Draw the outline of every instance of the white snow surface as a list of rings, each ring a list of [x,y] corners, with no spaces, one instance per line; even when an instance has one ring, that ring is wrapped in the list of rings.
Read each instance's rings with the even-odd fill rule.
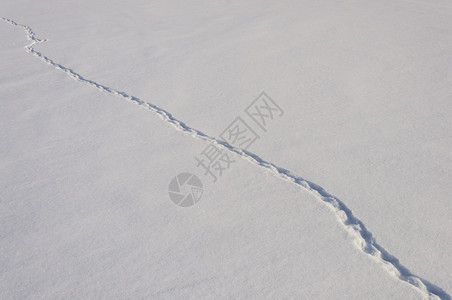
[[[452,154],[452,2],[444,0],[350,1],[313,0],[249,1],[141,1],[55,1],[5,0],[0,3],[0,138],[0,299],[38,299],[135,298],[168,299],[202,298],[279,299],[451,299],[452,289]],[[285,112],[270,122],[265,132],[254,126],[260,137],[247,151],[222,142],[219,135],[264,90]],[[169,199],[168,183],[181,172],[190,172],[202,179],[204,190],[200,202],[182,209]],[[235,161],[214,184],[194,160],[209,145],[215,145]]]

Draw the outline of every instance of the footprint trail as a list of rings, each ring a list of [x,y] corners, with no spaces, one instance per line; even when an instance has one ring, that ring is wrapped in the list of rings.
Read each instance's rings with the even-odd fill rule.
[[[352,237],[355,244],[359,250],[375,259],[379,264],[391,274],[401,281],[411,285],[419,291],[424,298],[429,299],[434,299],[451,300],[451,296],[439,287],[424,279],[414,274],[401,264],[397,258],[392,255],[377,242],[370,231],[364,225],[341,200],[330,194],[320,186],[301,177],[296,175],[289,171],[263,159],[257,155],[245,150],[238,148],[232,146],[226,142],[210,136],[197,129],[192,128],[176,118],[170,113],[162,108],[121,91],[119,91],[91,80],[85,78],[71,69],[57,63],[33,48],[35,44],[46,42],[46,39],[37,39],[32,29],[28,26],[17,23],[13,20],[2,17],[2,20],[14,26],[22,27],[23,28],[30,43],[24,47],[27,52],[38,58],[42,61],[58,70],[62,71],[75,80],[93,87],[101,91],[115,95],[135,104],[145,108],[157,114],[161,119],[170,124],[176,129],[190,135],[195,138],[214,144],[219,147],[237,154],[243,158],[269,172],[279,178],[297,185],[311,194],[317,199],[326,205],[336,216],[345,229]]]

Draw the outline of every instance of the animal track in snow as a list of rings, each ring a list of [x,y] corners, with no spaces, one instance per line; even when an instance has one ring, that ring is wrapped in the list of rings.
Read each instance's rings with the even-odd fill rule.
[[[277,177],[297,185],[306,190],[315,197],[330,208],[347,231],[353,238],[355,245],[363,252],[369,255],[377,261],[391,274],[400,280],[410,284],[418,290],[425,298],[434,299],[450,300],[452,298],[446,292],[439,287],[420,277],[414,274],[401,264],[399,260],[377,243],[372,234],[358,218],[354,216],[352,212],[341,200],[325,191],[322,187],[270,162],[268,162],[258,156],[246,150],[234,147],[227,143],[214,137],[209,136],[202,132],[187,125],[162,108],[121,91],[116,90],[91,80],[85,78],[71,69],[57,63],[34,49],[33,46],[38,43],[46,42],[46,39],[40,39],[36,38],[35,34],[29,26],[19,24],[12,20],[2,17],[4,21],[12,25],[21,27],[25,30],[27,37],[31,42],[25,46],[25,50],[54,68],[64,72],[69,76],[78,81],[91,86],[103,92],[106,92],[118,96],[130,102],[148,109],[157,114],[160,118],[169,123],[178,130],[189,134],[195,138],[214,144],[224,149],[235,153],[252,163],[268,171]]]

